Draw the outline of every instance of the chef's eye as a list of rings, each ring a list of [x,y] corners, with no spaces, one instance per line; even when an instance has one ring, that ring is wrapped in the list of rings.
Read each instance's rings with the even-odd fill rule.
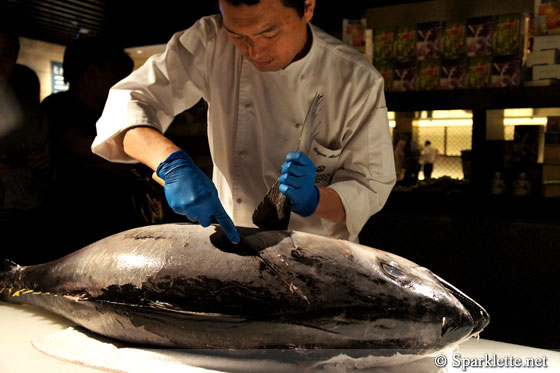
[[[405,277],[405,275],[401,270],[394,266],[386,263],[381,262],[381,266],[384,272],[390,276],[396,279],[401,279]]]
[[[277,35],[278,37],[278,32],[274,33],[268,33],[261,35],[266,39],[274,39]]]

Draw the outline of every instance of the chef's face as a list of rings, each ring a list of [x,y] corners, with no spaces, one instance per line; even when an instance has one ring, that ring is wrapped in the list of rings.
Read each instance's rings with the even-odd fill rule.
[[[276,71],[284,68],[294,61],[304,56],[307,51],[308,41],[307,23],[312,17],[316,0],[306,0],[304,13],[301,18],[295,8],[289,8],[283,5],[282,0],[261,0],[257,5],[245,5],[233,6],[225,0],[219,0],[224,25],[229,37],[240,52],[247,59],[260,71]]]

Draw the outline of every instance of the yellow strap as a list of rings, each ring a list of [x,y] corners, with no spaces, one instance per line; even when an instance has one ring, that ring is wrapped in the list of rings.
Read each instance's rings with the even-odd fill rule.
[[[21,293],[26,291],[27,290],[29,289],[24,288],[22,289],[21,289],[12,294],[13,298],[14,297],[20,296]]]

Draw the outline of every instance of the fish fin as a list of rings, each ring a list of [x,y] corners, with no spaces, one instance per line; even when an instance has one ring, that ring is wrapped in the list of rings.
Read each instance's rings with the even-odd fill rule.
[[[0,272],[8,272],[14,268],[19,267],[19,265],[12,261],[8,259],[5,259],[0,261]]]
[[[316,93],[314,97],[311,102],[310,107],[308,108],[300,136],[298,144],[298,150],[308,155],[310,150],[313,139],[317,136],[318,130],[320,123],[317,122],[317,116],[320,109],[323,98],[322,94]]]
[[[291,206],[290,202],[283,193],[279,192],[279,180],[277,180],[273,186],[269,190],[263,199],[256,208],[253,213],[252,218],[253,223],[259,228],[267,230],[287,230],[290,218]]]
[[[279,191],[279,180],[277,179],[265,196],[257,206],[253,213],[252,218],[253,223],[258,227],[265,230],[287,230],[289,224],[291,208],[291,204],[284,194]],[[316,92],[307,111],[298,142],[297,150],[303,152],[308,155],[313,139],[316,137],[319,124],[316,120],[319,111],[323,96]]]

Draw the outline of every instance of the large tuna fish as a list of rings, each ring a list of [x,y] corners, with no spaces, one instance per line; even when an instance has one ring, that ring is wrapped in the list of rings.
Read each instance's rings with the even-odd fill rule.
[[[350,242],[290,231],[264,231],[240,228],[244,241],[237,245],[231,245],[219,227],[203,228],[197,225],[165,224],[134,229],[110,236],[62,258],[45,264],[23,267],[12,265],[0,273],[1,298],[10,302],[34,304],[63,316],[96,333],[132,343],[191,348],[273,348],[370,349],[382,354],[421,354],[435,351],[459,342],[480,331],[488,324],[489,316],[478,304],[428,270],[398,256]]]

